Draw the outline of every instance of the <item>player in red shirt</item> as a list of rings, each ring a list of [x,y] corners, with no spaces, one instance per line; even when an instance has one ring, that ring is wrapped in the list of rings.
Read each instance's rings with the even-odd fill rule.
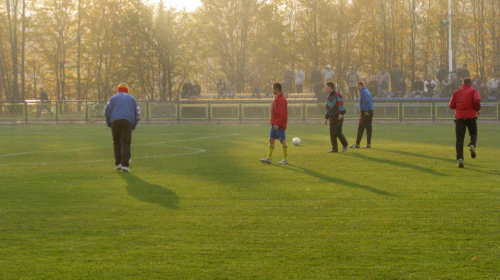
[[[476,150],[475,152],[477,137],[477,119],[481,107],[480,100],[481,102],[481,97],[478,91],[472,87],[472,80],[468,77],[463,79],[463,86],[454,92],[449,103],[449,107],[456,110],[455,115],[456,148],[456,159],[458,160],[460,169],[464,167],[463,158],[463,146],[466,129],[468,129],[470,137],[470,141],[468,145],[471,153],[472,158],[476,158]]]
[[[275,83],[273,86],[273,91],[275,98],[272,106],[271,117],[271,129],[269,139],[268,157],[259,160],[262,162],[269,164],[273,162],[271,160],[274,149],[275,140],[278,138],[282,146],[283,152],[283,159],[278,163],[283,164],[288,164],[287,155],[288,147],[286,143],[286,136],[285,131],[287,127],[288,114],[287,107],[287,102],[282,91],[281,84]]]

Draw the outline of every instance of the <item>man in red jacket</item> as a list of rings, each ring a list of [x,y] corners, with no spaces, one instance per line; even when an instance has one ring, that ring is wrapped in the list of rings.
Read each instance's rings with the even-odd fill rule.
[[[287,152],[288,147],[286,143],[286,137],[285,132],[287,125],[288,115],[287,106],[287,102],[282,91],[281,84],[275,83],[273,86],[273,91],[275,98],[272,106],[271,117],[271,128],[269,140],[268,156],[266,158],[260,159],[261,162],[271,164],[273,160],[271,160],[274,149],[275,140],[278,139],[282,145],[283,153],[283,159],[278,163],[283,164],[288,164],[287,157],[288,153]]]
[[[481,103],[480,105],[481,98],[479,93],[476,89],[472,88],[472,80],[468,77],[463,80],[463,86],[454,92],[450,100],[449,105],[450,109],[456,109],[455,116],[456,147],[456,153],[460,168],[464,168],[463,157],[463,146],[466,129],[468,129],[470,137],[470,141],[468,145],[471,153],[472,158],[476,158],[476,150],[475,152],[477,137],[477,117],[481,108]]]

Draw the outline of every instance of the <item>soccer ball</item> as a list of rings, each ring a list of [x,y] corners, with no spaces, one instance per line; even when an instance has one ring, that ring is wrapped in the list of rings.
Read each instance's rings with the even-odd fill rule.
[[[293,145],[295,146],[299,146],[301,142],[301,141],[298,137],[294,137],[292,140]]]

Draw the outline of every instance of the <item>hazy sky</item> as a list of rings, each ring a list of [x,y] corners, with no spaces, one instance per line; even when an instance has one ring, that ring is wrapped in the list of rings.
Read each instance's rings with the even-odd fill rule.
[[[163,0],[163,2],[166,7],[170,7],[170,6],[174,7],[178,9],[182,9],[184,8],[188,11],[192,11],[201,6],[202,4],[200,0]],[[142,1],[147,2],[151,4],[155,4],[161,1],[159,0],[144,0]]]

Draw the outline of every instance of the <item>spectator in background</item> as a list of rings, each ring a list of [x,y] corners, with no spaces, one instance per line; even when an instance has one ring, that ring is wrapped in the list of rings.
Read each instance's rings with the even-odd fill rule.
[[[386,72],[386,68],[382,66],[381,70],[382,71],[378,73],[377,78],[378,85],[377,96],[379,97],[383,97],[385,96],[389,86],[389,81],[390,77],[388,73]]]
[[[193,98],[197,98],[200,97],[201,93],[201,86],[197,83],[199,82],[195,81],[194,82],[192,89],[192,96]]]
[[[224,80],[221,78],[220,77],[219,81],[216,86],[217,88],[218,95],[217,98],[223,98],[225,93],[226,88],[226,84]]]
[[[440,96],[443,97],[450,97],[452,92],[451,89],[451,79],[448,77],[446,77],[441,83],[441,91]]]
[[[303,70],[299,67],[297,67],[297,71],[295,74],[295,79],[296,93],[303,93],[303,84],[305,80],[305,74]]]
[[[254,98],[260,98],[260,88],[262,79],[261,76],[258,71],[258,68],[256,68],[252,73],[250,76],[251,93],[251,97]]]
[[[487,83],[487,91],[488,97],[496,97],[497,99],[500,98],[499,91],[499,76],[497,75]]]
[[[116,170],[121,170],[127,173],[130,172],[129,165],[131,157],[131,152],[130,148],[132,139],[132,132],[136,127],[140,119],[140,109],[135,98],[129,94],[129,86],[125,83],[121,83],[117,88],[118,93],[110,98],[105,108],[106,125],[111,128],[112,132],[114,152]]]
[[[324,82],[333,81],[334,73],[334,72],[331,66],[330,65],[326,65],[322,71],[323,76],[323,80]]]
[[[193,87],[189,79],[187,79],[183,85],[182,89],[181,98],[189,98],[193,95],[192,94]]]
[[[448,77],[449,77],[449,73],[447,67],[446,69],[446,65],[442,64],[440,67],[440,68],[436,75],[437,80],[439,83],[443,83],[441,82]]]
[[[227,83],[224,95],[224,97],[233,98],[234,98],[236,89],[235,90],[235,85],[229,80]]]
[[[392,71],[390,75],[391,86],[391,90],[394,94],[394,89],[395,85],[399,83],[401,77],[404,77],[404,74],[400,69],[398,64],[395,64]]]
[[[393,95],[390,91],[389,93],[389,81],[385,78],[383,78],[381,82],[380,84],[379,82],[379,88],[380,96],[378,97],[389,97]]]
[[[47,104],[50,104],[50,101],[47,92],[44,91],[43,87],[40,87],[40,101],[41,103],[39,108],[38,109],[36,117],[39,119],[44,109],[46,110],[53,116],[54,114],[51,110],[50,106]]]
[[[394,83],[393,88],[394,97],[405,97],[407,88],[407,85],[403,76],[402,76]]]
[[[374,93],[378,91],[378,83],[377,78],[376,76],[372,76],[370,79],[370,81],[366,84],[366,88],[371,92],[375,92]]]
[[[424,84],[420,77],[418,75],[416,79],[416,80],[412,82],[411,86],[413,91],[407,94],[411,97],[416,97],[418,96],[423,97],[424,93]]]
[[[476,76],[472,79],[472,88],[476,89],[482,96],[483,92],[483,83],[481,79],[478,75],[474,75]]]
[[[426,97],[433,97],[437,88],[437,85],[435,81],[433,80],[432,79],[429,75],[424,83],[424,92]]]
[[[313,93],[314,91],[315,97],[319,100],[320,100],[322,95],[322,74],[320,70],[319,72],[319,67],[320,66],[316,65],[314,70],[311,72],[310,81],[312,88]]]
[[[455,73],[451,78],[451,92],[453,92],[458,89],[462,87],[462,83],[461,81]]]
[[[477,127],[477,119],[481,107],[480,100],[481,102],[481,97],[478,91],[472,88],[471,83],[472,85],[471,79],[467,77],[463,81],[463,87],[454,92],[449,102],[449,107],[456,110],[455,113],[455,123],[456,145],[456,158],[458,161],[458,166],[463,169],[464,165],[463,147],[466,129],[468,129],[470,137],[470,141],[468,144],[472,159],[476,157]]]
[[[291,91],[292,93],[293,82],[294,76],[294,72],[292,71],[290,66],[287,66],[287,68],[285,72],[284,71],[283,82],[283,91],[285,94],[286,97]]]
[[[358,90],[356,86],[356,83],[359,82],[359,76],[354,67],[349,70],[351,71],[347,73],[346,76],[345,80],[348,86],[349,92],[349,94],[346,99],[350,99],[354,100],[357,99],[358,95]]]
[[[470,74],[469,70],[467,68],[467,64],[463,64],[462,68],[458,70],[457,75],[458,75],[458,79],[460,83],[460,88],[462,82],[461,82],[464,78],[471,77]]]

